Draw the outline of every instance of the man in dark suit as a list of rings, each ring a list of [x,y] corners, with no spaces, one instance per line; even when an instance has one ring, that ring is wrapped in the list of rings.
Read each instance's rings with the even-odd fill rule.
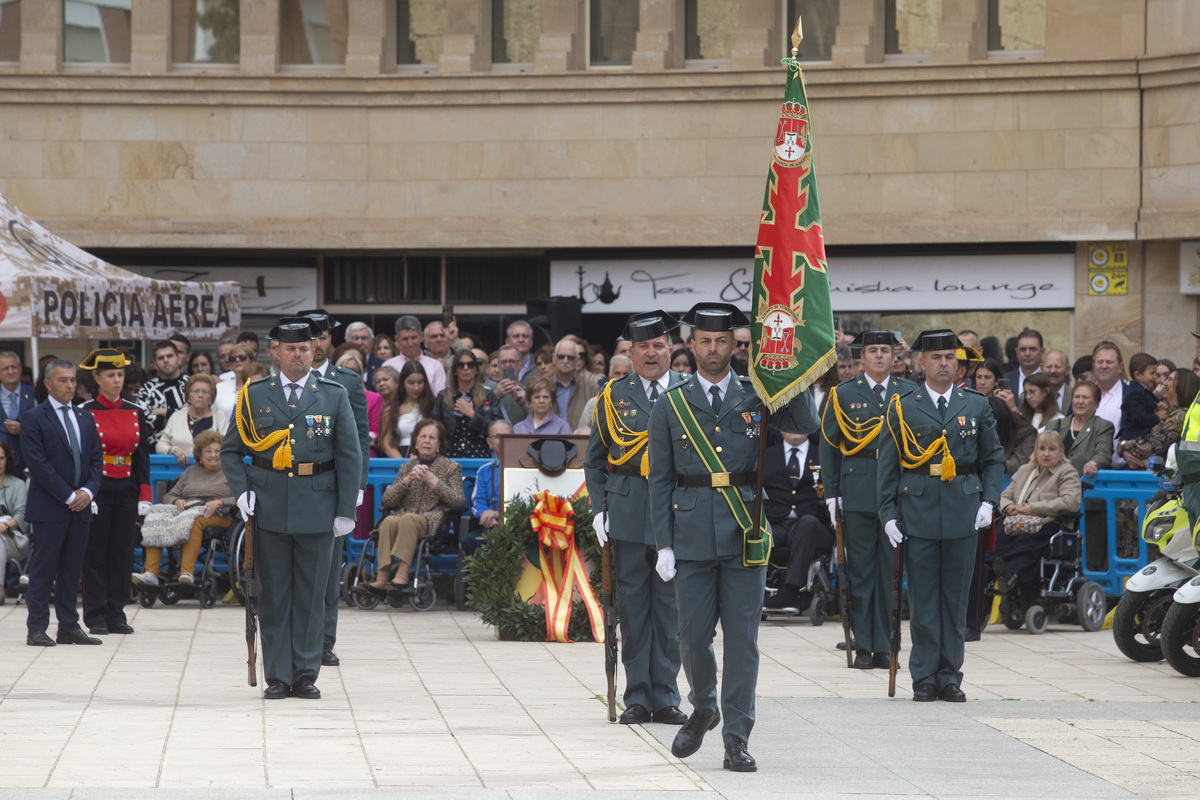
[[[23,471],[25,464],[20,446],[21,415],[34,407],[35,403],[32,387],[20,382],[22,367],[20,357],[12,351],[2,351],[0,355],[0,442],[7,444],[16,457],[18,470]]]
[[[767,448],[764,481],[766,515],[771,525],[775,545],[789,550],[785,581],[775,595],[764,602],[764,609],[798,612],[806,609],[811,598],[802,598],[801,593],[806,586],[810,565],[821,556],[831,553],[835,543],[827,509],[817,491],[816,476],[820,471],[819,451],[816,442],[811,442],[806,434],[782,433],[784,443]]]
[[[91,502],[99,490],[102,472],[102,453],[93,416],[72,406],[76,388],[76,366],[67,360],[57,359],[48,364],[45,383],[49,396],[45,402],[23,414],[21,444],[31,474],[25,516],[30,525],[34,545],[29,567],[27,645],[47,647],[62,644],[102,644],[100,639],[88,636],[80,627],[76,603],[89,527],[93,515]],[[45,633],[49,622],[49,598],[53,588],[58,628],[54,641]]]
[[[1016,355],[1018,367],[1004,375],[1010,382],[1010,388],[1016,398],[1020,398],[1023,391],[1023,385],[1026,377],[1042,371],[1041,366],[1045,353],[1043,337],[1038,331],[1031,329],[1025,329],[1017,336]]]

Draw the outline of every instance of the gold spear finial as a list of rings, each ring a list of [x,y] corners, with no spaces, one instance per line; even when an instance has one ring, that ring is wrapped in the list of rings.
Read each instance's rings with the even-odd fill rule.
[[[797,23],[794,31],[791,36],[792,47],[791,51],[791,55],[793,59],[797,57],[799,47],[803,39],[802,24],[802,20],[798,15]]]

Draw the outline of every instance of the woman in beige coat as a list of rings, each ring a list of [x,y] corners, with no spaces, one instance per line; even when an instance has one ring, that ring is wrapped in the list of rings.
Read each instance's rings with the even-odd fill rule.
[[[1046,430],[1037,437],[1034,454],[1029,463],[1019,468],[1002,494],[999,508],[1004,532],[997,536],[996,550],[992,562],[998,592],[1005,593],[1019,584],[1028,587],[1038,587],[1041,583],[1039,568],[1041,556],[1051,536],[1060,530],[1058,516],[1079,511],[1082,493],[1079,474],[1065,457],[1062,440],[1058,433]]]

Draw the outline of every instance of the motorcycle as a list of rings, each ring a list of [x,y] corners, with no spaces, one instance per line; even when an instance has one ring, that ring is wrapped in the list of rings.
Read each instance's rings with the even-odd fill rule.
[[[1176,590],[1173,596],[1173,602],[1164,619],[1160,636],[1160,643],[1164,658],[1177,672],[1190,677],[1200,677],[1200,576],[1185,583]]]
[[[1113,616],[1113,633],[1115,642],[1122,653],[1132,660],[1142,662],[1160,661],[1164,658],[1161,636],[1177,589],[1200,575],[1200,557],[1195,544],[1195,535],[1181,500],[1181,486],[1174,478],[1174,447],[1165,460],[1153,457],[1148,466],[1160,478],[1159,491],[1148,506],[1142,527],[1141,539],[1159,548],[1160,557],[1129,578]],[[1195,667],[1200,669],[1200,660]]]

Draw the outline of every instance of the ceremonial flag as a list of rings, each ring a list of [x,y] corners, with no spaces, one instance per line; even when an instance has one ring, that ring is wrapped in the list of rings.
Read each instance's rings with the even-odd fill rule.
[[[812,384],[836,362],[832,308],[813,157],[810,116],[801,69],[794,58],[784,60],[788,73],[783,104],[773,146],[757,242],[751,324],[751,378],[757,395],[774,412]]]

